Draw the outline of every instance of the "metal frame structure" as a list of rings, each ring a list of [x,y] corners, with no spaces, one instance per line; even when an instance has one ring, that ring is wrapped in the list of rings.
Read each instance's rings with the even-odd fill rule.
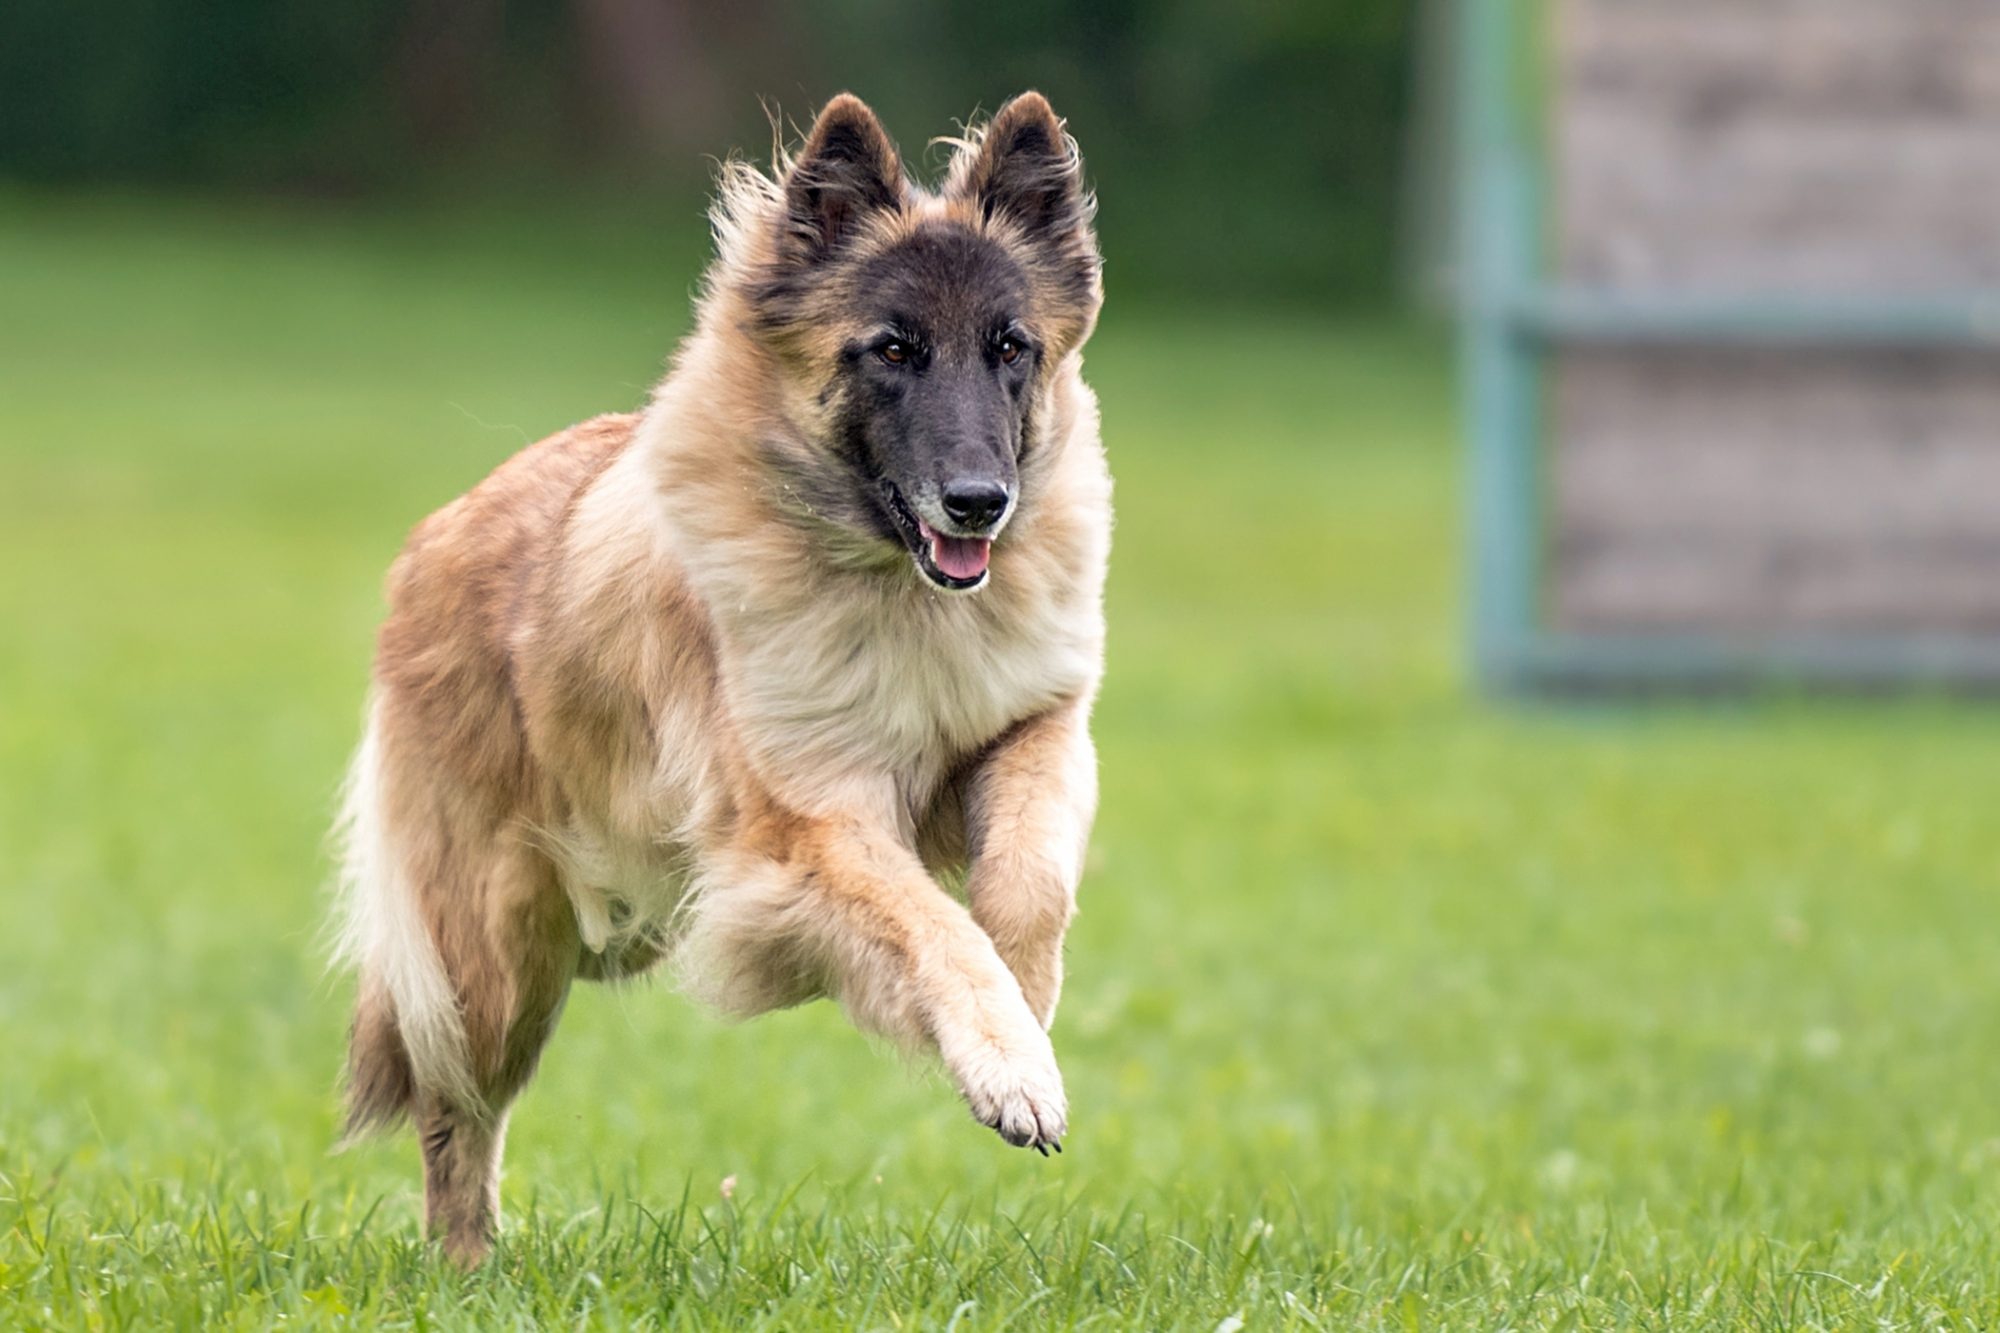
[[[1528,123],[1523,23],[1543,10],[1537,0],[1459,0],[1456,28],[1460,313],[1469,488],[1471,640],[1477,676],[1487,688],[1503,692],[1569,688],[1717,687],[1773,680],[1864,687],[1926,683],[2000,687],[2000,636],[1581,634],[1551,629],[1543,616],[1545,431],[1544,372],[1549,351],[1562,345],[1603,344],[1679,346],[2000,348],[2000,292],[1892,301],[1628,299],[1551,286],[1545,275],[1547,164],[1541,137]]]

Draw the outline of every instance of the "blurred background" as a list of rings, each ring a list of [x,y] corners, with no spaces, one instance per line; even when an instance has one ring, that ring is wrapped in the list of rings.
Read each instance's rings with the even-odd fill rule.
[[[11,0],[0,8],[0,1325],[31,1327],[338,1323],[822,1326],[1459,1327],[2000,1326],[2000,936],[1992,930],[2000,714],[1952,685],[1991,679],[2000,620],[2000,382],[1991,343],[2000,248],[2000,16],[1986,0],[1555,0],[1016,3],[393,0]],[[725,1028],[660,986],[579,989],[510,1133],[507,1258],[490,1278],[462,1284],[422,1257],[415,1146],[396,1138],[328,1158],[349,983],[323,971],[324,834],[358,721],[384,571],[410,526],[528,443],[587,415],[639,405],[689,319],[712,158],[769,155],[771,105],[793,126],[843,87],[876,105],[920,175],[938,167],[926,140],[1034,85],[1070,120],[1100,195],[1109,302],[1086,357],[1118,486],[1108,674],[1096,718],[1104,791],[1056,1038],[1075,1113],[1065,1156],[1024,1162],[967,1121],[942,1082],[868,1045],[825,1004]]]
[[[921,169],[925,142],[1028,86],[1040,87],[1088,142],[1090,166],[1105,195],[1104,237],[1128,288],[1315,305],[1389,293],[1416,23],[1411,0],[1355,0],[1337,5],[1119,2],[1078,7],[1045,0],[1005,6],[884,0],[706,5],[680,0],[364,0],[183,5],[163,0],[21,0],[0,17],[0,170],[14,179],[64,185],[112,183],[348,204],[486,189],[513,200],[561,190],[572,206],[683,219],[705,190],[713,158],[733,151],[768,158],[767,104],[796,124],[846,86],[869,99]]]

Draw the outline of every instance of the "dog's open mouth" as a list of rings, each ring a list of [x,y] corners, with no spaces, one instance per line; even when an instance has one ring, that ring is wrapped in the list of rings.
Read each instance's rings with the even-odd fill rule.
[[[920,571],[937,586],[956,591],[972,590],[984,583],[988,573],[992,542],[990,538],[961,537],[940,533],[913,511],[895,486],[885,480],[883,490],[894,525]]]

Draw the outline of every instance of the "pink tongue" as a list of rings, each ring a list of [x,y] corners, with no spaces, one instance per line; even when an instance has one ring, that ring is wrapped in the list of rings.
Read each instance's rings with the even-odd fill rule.
[[[929,532],[932,562],[944,573],[954,579],[965,580],[977,578],[988,568],[991,539],[954,537]]]

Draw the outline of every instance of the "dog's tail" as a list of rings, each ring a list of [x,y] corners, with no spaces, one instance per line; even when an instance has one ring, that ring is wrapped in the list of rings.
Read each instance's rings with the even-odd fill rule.
[[[379,707],[371,704],[366,729],[345,782],[336,833],[340,865],[334,958],[358,971],[359,985],[345,1084],[346,1119],[343,1143],[374,1130],[392,1127],[412,1112],[420,1091],[475,1113],[483,1104],[474,1087],[461,1008],[391,836],[384,803]]]
[[[394,1005],[378,984],[364,977],[349,1035],[348,1059],[344,1087],[345,1112],[341,1142],[342,1146],[376,1131],[391,1128],[408,1116],[416,1099],[415,1071],[398,1026]]]

